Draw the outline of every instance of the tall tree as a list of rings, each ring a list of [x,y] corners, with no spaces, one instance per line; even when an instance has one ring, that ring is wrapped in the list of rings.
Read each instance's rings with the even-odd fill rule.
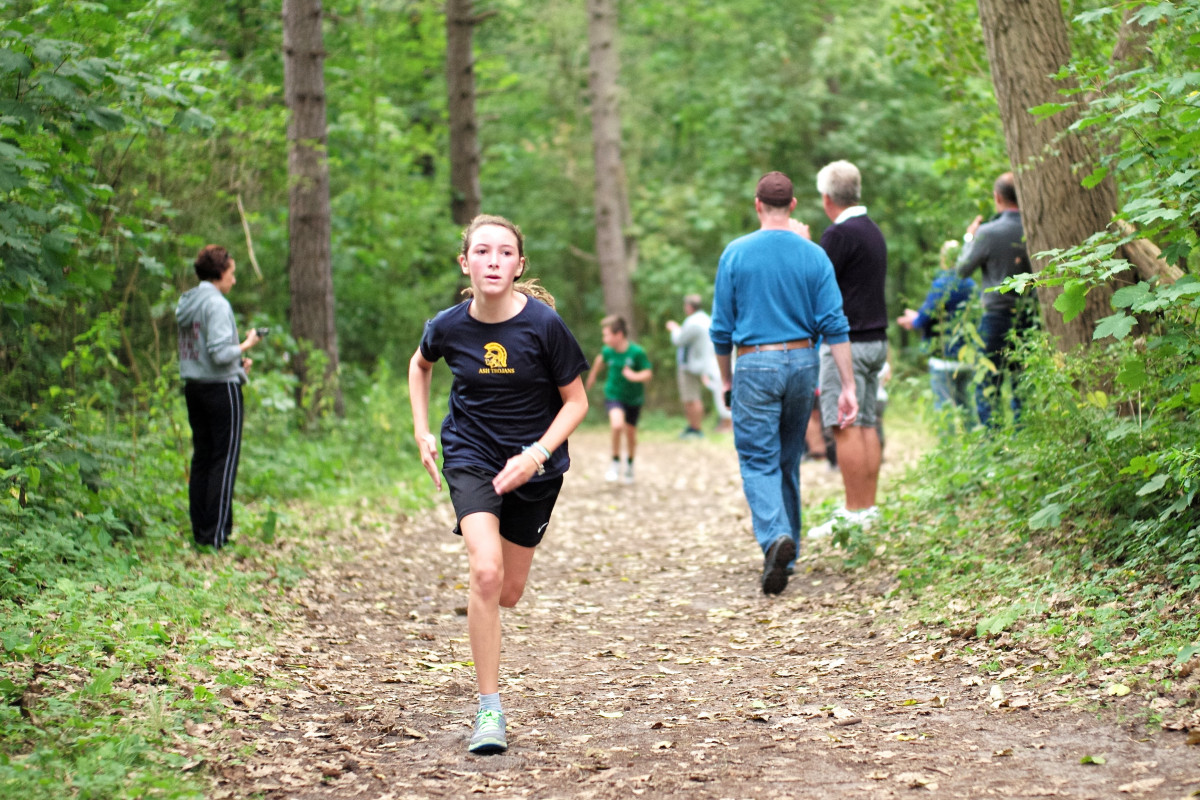
[[[617,47],[617,0],[588,0],[589,82],[594,149],[596,250],[607,312],[624,316],[630,326],[634,325],[631,273],[636,254],[636,242],[625,234],[631,218],[624,167],[622,162],[619,105],[619,57]]]
[[[1014,168],[1027,241],[1035,270],[1041,271],[1048,263],[1034,254],[1054,249],[1065,249],[1079,244],[1109,225],[1117,208],[1116,185],[1108,175],[1097,181],[1085,181],[1100,163],[1100,148],[1089,130],[1072,130],[1072,125],[1081,118],[1079,105],[1068,105],[1050,116],[1035,116],[1030,109],[1059,105],[1079,87],[1071,77],[1059,77],[1071,59],[1067,26],[1059,0],[978,0],[979,14],[1011,164]],[[1068,303],[1055,304],[1064,290],[1057,286],[1038,288],[1045,325],[1062,351],[1091,342],[1097,321],[1111,314],[1113,289],[1151,275],[1171,278],[1169,270],[1142,241],[1124,247],[1121,253],[1138,271],[1116,276],[1115,281],[1091,286],[1085,296],[1080,286]],[[1114,58],[1127,59],[1126,40],[1134,40],[1144,33],[1130,15],[1114,53]],[[1068,322],[1059,308],[1081,312]]]
[[[479,176],[480,156],[475,100],[476,96],[473,45],[473,28],[482,17],[474,15],[473,0],[447,0],[445,9],[446,21],[446,68],[450,147],[451,206],[452,218],[458,224],[465,225],[479,213],[481,205],[481,189]]]
[[[339,366],[331,258],[331,217],[326,138],[326,104],[323,67],[325,57],[322,26],[322,5],[320,0],[283,0],[284,85],[286,101],[292,115],[288,130],[289,216],[289,246],[288,267],[291,296],[290,320],[293,334],[327,355],[325,378],[335,377]],[[303,386],[311,381],[304,359],[300,359],[297,368]],[[334,383],[335,407],[339,414],[343,411],[342,394]]]

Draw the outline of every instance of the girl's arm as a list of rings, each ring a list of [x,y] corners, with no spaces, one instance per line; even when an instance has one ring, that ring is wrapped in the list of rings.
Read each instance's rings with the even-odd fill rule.
[[[588,400],[582,377],[577,376],[571,383],[559,388],[563,404],[546,432],[536,441],[548,451],[553,452],[566,442],[568,437],[584,419],[588,410]],[[536,448],[531,447],[528,451],[517,454],[510,458],[503,469],[492,481],[496,494],[504,494],[515,489],[529,481],[537,472],[538,465],[544,464],[545,456]]]
[[[428,413],[433,363],[424,358],[419,348],[410,360],[408,380],[415,438],[423,465],[431,477],[437,489],[441,490],[441,478],[438,468],[437,460],[438,450],[436,437],[430,432]]]
[[[590,392],[595,383],[600,370],[606,365],[603,359],[603,354],[598,354],[594,360],[587,379],[585,388],[585,392]]]

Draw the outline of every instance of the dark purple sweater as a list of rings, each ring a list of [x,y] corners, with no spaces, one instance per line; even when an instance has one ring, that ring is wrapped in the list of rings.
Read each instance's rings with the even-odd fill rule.
[[[833,263],[836,279],[842,295],[844,312],[850,322],[850,342],[885,341],[888,318],[884,290],[887,267],[887,247],[882,233],[877,225],[866,215],[859,215],[831,225],[822,234],[820,244]]]

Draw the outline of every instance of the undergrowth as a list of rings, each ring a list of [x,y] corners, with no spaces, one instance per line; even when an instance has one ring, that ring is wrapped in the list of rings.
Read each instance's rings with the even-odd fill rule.
[[[1004,637],[1051,646],[1065,664],[1136,664],[1155,659],[1187,660],[1200,649],[1200,510],[1195,499],[1200,477],[1194,454],[1200,422],[1189,385],[1196,373],[1188,366],[1166,360],[1142,360],[1145,370],[1161,370],[1158,397],[1141,381],[1133,392],[1109,380],[1109,392],[1081,387],[1105,385],[1104,375],[1119,374],[1138,354],[1134,345],[1123,343],[1068,360],[1036,340],[1023,349],[1022,415],[998,428],[945,435],[888,497],[884,524],[874,531],[846,531],[839,542],[850,566],[884,562],[896,575],[896,591],[917,600],[919,616],[981,638]],[[1146,473],[1149,458],[1161,466]]]
[[[410,444],[406,388],[383,367],[375,375],[347,381],[348,417],[310,417],[295,407],[290,379],[282,373],[262,372],[246,388],[247,419],[235,503],[235,529],[232,544],[216,555],[192,548],[185,486],[191,439],[177,383],[164,377],[139,395],[137,406],[118,416],[93,398],[73,397],[28,412],[0,430],[0,474],[6,483],[0,501],[0,797],[50,798],[203,797],[205,784],[186,727],[218,716],[221,690],[252,681],[253,674],[230,654],[263,645],[273,625],[273,610],[323,545],[312,541],[307,508],[388,493],[405,508],[419,505],[423,493],[410,489],[424,474]]]

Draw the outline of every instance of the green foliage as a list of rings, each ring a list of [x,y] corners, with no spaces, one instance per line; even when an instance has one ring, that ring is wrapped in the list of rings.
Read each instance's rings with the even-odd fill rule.
[[[1008,288],[1021,291],[1036,286],[1061,286],[1054,306],[1068,321],[1083,311],[1090,288],[1101,283],[1126,283],[1113,295],[1114,314],[1099,322],[1090,352],[1051,356],[1047,342],[1032,342],[1025,348],[1024,412],[1019,429],[994,437],[970,436],[938,454],[940,502],[969,502],[999,516],[997,523],[1012,524],[1023,540],[1099,571],[1118,567],[1186,593],[1200,591],[1200,519],[1196,511],[1198,418],[1200,345],[1195,327],[1200,303],[1200,281],[1196,281],[1198,140],[1196,130],[1200,2],[1166,4],[1108,3],[1082,11],[1071,24],[1073,59],[1059,77],[1073,77],[1079,90],[1031,112],[1048,116],[1077,105],[1083,112],[1073,129],[1090,131],[1104,146],[1100,168],[1079,178],[1086,187],[1114,178],[1122,194],[1121,222],[1071,249],[1052,252],[1048,270],[1010,280]],[[912,24],[895,46],[931,71],[969,117],[995,113],[990,97],[972,113],[960,102],[987,73],[975,38],[960,35],[978,24],[970,3],[934,4],[914,0],[900,14]],[[1161,244],[1164,258],[1185,272],[1178,281],[1128,283],[1130,268],[1120,247],[1141,237]],[[1112,60],[1117,28],[1129,9],[1146,28],[1146,47],[1133,49],[1140,62]],[[978,148],[980,136],[965,136],[958,148]],[[909,579],[924,581],[925,568],[914,567]],[[1003,611],[991,619],[996,625],[1006,621]],[[947,138],[960,135],[952,125]]]
[[[215,556],[200,553],[190,545],[185,472],[191,449],[185,410],[176,382],[162,378],[139,396],[139,412],[123,420],[111,417],[100,404],[66,403],[64,416],[30,413],[19,431],[0,427],[0,777],[4,795],[56,798],[67,792],[80,797],[203,796],[203,774],[184,770],[196,765],[175,751],[186,721],[216,716],[221,687],[250,680],[228,666],[220,652],[262,641],[263,604],[275,602],[302,574],[307,556],[301,545],[310,532],[289,501],[313,502],[348,497],[358,501],[384,492],[412,508],[426,502],[427,482],[406,424],[407,392],[383,362],[373,375],[346,378],[351,412],[303,435],[291,393],[292,379],[268,371],[246,386],[248,412],[238,487],[234,544]]]
[[[984,638],[1001,637],[1051,648],[1063,664],[1086,663],[1104,655],[1109,665],[1177,656],[1200,637],[1200,621],[1193,612],[1200,587],[1194,578],[1200,571],[1195,518],[1162,521],[1154,515],[1170,503],[1159,496],[1137,495],[1142,483],[1120,479],[1121,444],[1094,439],[1082,457],[1076,438],[1106,432],[1104,417],[1112,408],[1097,406],[1097,398],[1054,398],[1071,380],[1038,387],[1019,428],[947,438],[917,466],[891,503],[903,505],[903,515],[889,515],[883,528],[867,533],[858,550],[876,546],[875,558],[895,566],[897,593],[917,599],[921,615]]]
[[[916,468],[922,479],[902,482],[904,518],[890,517],[887,532],[870,534],[860,551],[879,544],[897,564],[901,590],[919,595],[933,613],[944,614],[947,602],[972,615],[977,635],[1053,636],[1063,651],[1095,656],[1115,649],[1140,654],[1172,654],[1200,633],[1195,615],[1177,611],[1192,608],[1200,591],[1200,511],[1195,503],[1200,469],[1194,444],[1200,431],[1194,404],[1163,411],[1161,399],[1175,394],[1179,367],[1147,359],[1135,343],[1123,342],[1069,358],[1052,351],[1044,341],[1030,341],[1021,353],[1027,367],[1022,387],[1023,411],[1019,426],[949,437]],[[1096,385],[1100,375],[1129,375],[1128,364],[1144,365],[1140,380],[1114,383],[1111,393],[1078,388]]]
[[[12,414],[13,405],[34,400],[38,388],[63,376],[70,366],[58,364],[80,324],[111,290],[118,274],[112,262],[102,257],[105,236],[120,236],[126,258],[150,275],[165,274],[152,248],[159,235],[155,222],[125,217],[110,205],[122,164],[97,163],[93,156],[108,142],[123,136],[126,142],[152,127],[202,128],[205,120],[189,106],[190,88],[187,83],[171,83],[163,75],[143,72],[125,62],[123,31],[102,7],[89,4],[47,4],[24,16],[0,15],[0,147],[0,263],[0,359],[4,364],[0,389],[5,401],[0,413]]]
[[[299,347],[288,333],[287,151],[278,8],[207,0],[15,0],[0,9],[0,576],[0,787],[35,798],[66,787],[79,796],[189,795],[196,787],[162,777],[184,765],[163,752],[186,716],[208,713],[220,688],[184,677],[218,650],[256,634],[235,617],[294,579],[303,555],[275,554],[296,531],[287,501],[397,494],[415,505],[428,491],[411,443],[403,368],[429,315],[458,300],[457,227],[448,220],[443,15],[440,3],[333,0],[325,5],[334,274],[347,417],[331,418],[319,393],[299,393],[289,366]],[[659,370],[651,401],[673,400],[671,349],[662,323],[679,315],[682,294],[709,290],[723,244],[756,226],[748,188],[762,171],[782,167],[795,179],[802,217],[818,236],[824,220],[812,181],[821,164],[844,156],[863,167],[865,200],[889,237],[891,312],[922,296],[939,244],[985,207],[992,178],[1006,163],[972,3],[794,4],[651,1],[621,9],[623,138],[639,261],[634,275],[639,335]],[[951,441],[931,462],[938,477],[916,506],[935,534],[899,571],[906,589],[987,582],[1016,597],[1022,585],[1011,568],[1039,545],[1090,570],[1096,597],[1076,616],[1115,640],[1122,622],[1161,607],[1138,593],[1139,611],[1107,610],[1133,571],[1162,581],[1165,597],[1196,590],[1197,281],[1124,287],[1091,358],[1064,360],[1031,350],[1029,410],[1023,428],[1004,441],[973,435]],[[594,249],[585,9],[565,0],[493,0],[476,32],[484,210],[509,215],[527,231],[530,274],[542,279],[589,353],[597,350],[603,302]],[[1101,168],[1081,181],[1119,180],[1125,218],[1189,273],[1196,273],[1198,0],[1143,6],[1152,62],[1108,67],[1112,36],[1125,5],[1088,5],[1073,27],[1074,73],[1088,94],[1063,100],[1087,104],[1080,123],[1112,145]],[[185,481],[189,437],[173,357],[175,297],[195,281],[186,264],[199,245],[212,241],[243,251],[245,221],[263,274],[257,278],[244,251],[234,303],[243,324],[271,325],[246,389],[248,419],[238,490],[237,566],[186,549]],[[1062,254],[1042,280],[1064,283],[1063,312],[1081,308],[1089,286],[1123,271],[1115,231]],[[1042,605],[1010,603],[981,612],[983,632],[1009,635],[1043,619]],[[838,541],[857,565],[879,556],[878,534],[850,530]],[[122,684],[143,672],[164,677],[157,694],[135,698]],[[1167,632],[1176,652],[1197,634],[1183,624]],[[965,508],[987,508],[987,525]]]
[[[1089,521],[1088,543],[1097,555],[1140,570],[1152,570],[1190,591],[1200,590],[1200,520],[1195,509],[1200,470],[1195,445],[1200,426],[1200,343],[1196,323],[1200,309],[1200,281],[1195,277],[1200,210],[1194,177],[1200,173],[1200,139],[1197,134],[1200,39],[1193,34],[1200,19],[1200,1],[1139,7],[1136,18],[1150,29],[1146,64],[1112,63],[1102,56],[1077,58],[1062,74],[1075,76],[1082,88],[1073,99],[1085,110],[1074,128],[1094,131],[1108,146],[1098,171],[1084,178],[1085,185],[1109,176],[1119,178],[1125,200],[1118,218],[1128,224],[1097,233],[1074,248],[1052,252],[1050,266],[1039,275],[1019,277],[1012,285],[1055,285],[1064,288],[1054,305],[1068,320],[1082,311],[1089,288],[1102,283],[1127,283],[1113,294],[1114,313],[1098,322],[1091,352],[1065,359],[1031,351],[1030,380],[1042,405],[1028,435],[1035,435],[1040,425],[1054,426],[1064,446],[1056,468],[1036,454],[1048,448],[1034,438],[1032,448],[1021,448],[1026,467],[1062,482],[1029,519],[1034,529],[1056,530],[1068,526],[1072,514],[1099,514]],[[1137,239],[1151,239],[1163,246],[1163,258],[1184,270],[1179,280],[1127,284],[1131,267],[1120,248]],[[1075,21],[1085,28],[1108,16],[1089,12]]]

